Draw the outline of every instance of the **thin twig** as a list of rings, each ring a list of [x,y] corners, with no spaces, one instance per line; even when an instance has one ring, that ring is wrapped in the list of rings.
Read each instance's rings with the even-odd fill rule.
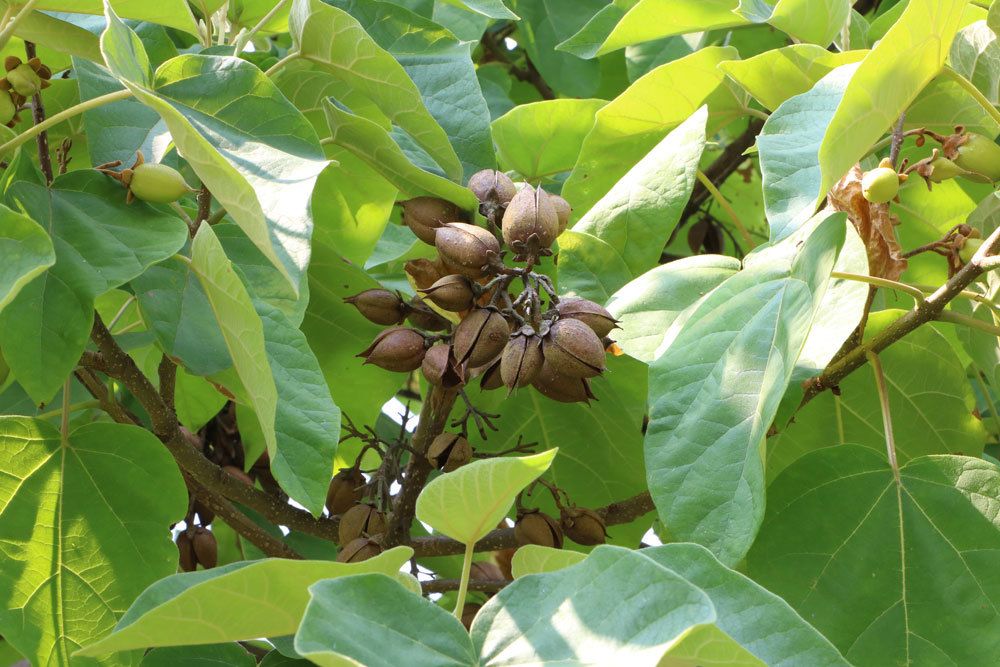
[[[889,396],[884,374],[878,355],[870,351],[866,351],[866,355],[873,369],[882,413],[888,460],[898,484],[900,477],[892,425]]]
[[[40,168],[46,179],[47,184],[51,185],[54,178],[47,132],[43,129],[37,133],[36,139]],[[45,122],[46,118],[45,110],[40,91],[32,96],[32,114],[34,126],[39,127]],[[24,44],[26,56],[28,60],[36,57],[36,48],[33,42],[25,41]]]
[[[732,207],[730,203],[716,186],[701,170],[697,170],[696,175],[698,180],[706,189],[715,200],[726,212],[729,217],[740,233],[748,247],[752,250],[756,245],[748,230]]]

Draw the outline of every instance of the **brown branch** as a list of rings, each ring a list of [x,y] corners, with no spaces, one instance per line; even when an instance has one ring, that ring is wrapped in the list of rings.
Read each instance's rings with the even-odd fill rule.
[[[159,387],[159,394],[166,408],[171,411],[175,410],[174,400],[175,396],[177,366],[165,353],[161,359],[158,369]]]
[[[36,140],[38,151],[40,168],[46,178],[47,184],[51,184],[54,179],[48,140],[47,131],[42,131],[37,135]],[[46,114],[40,91],[32,97],[32,116],[35,126],[41,123],[46,119]],[[24,43],[26,56],[28,60],[36,57],[36,48],[34,42],[26,41]]]
[[[435,579],[421,582],[422,591],[426,595],[434,593],[443,593],[459,589],[461,579]],[[513,581],[501,579],[494,580],[474,579],[469,579],[467,590],[490,593],[495,593],[501,590]]]
[[[212,194],[204,184],[197,194],[197,201],[199,206],[197,216],[195,220],[195,233],[200,223],[210,218],[211,210]]]
[[[481,38],[485,56],[482,62],[496,61],[506,66],[512,76],[521,81],[531,84],[539,93],[542,98],[546,100],[556,99],[556,94],[543,78],[529,58],[525,55],[526,66],[522,68],[514,63],[507,50],[502,44],[503,37],[487,30]]]
[[[433,468],[424,455],[432,440],[443,432],[458,394],[457,390],[433,386],[423,404],[417,426],[410,445],[415,453],[411,456],[404,473],[401,489],[395,500],[392,515],[384,543],[387,548],[408,542],[410,535],[409,531],[414,517],[416,501],[425,484],[430,473]]]

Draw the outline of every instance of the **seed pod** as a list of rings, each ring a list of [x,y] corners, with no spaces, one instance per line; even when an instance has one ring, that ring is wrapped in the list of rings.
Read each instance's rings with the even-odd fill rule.
[[[559,222],[558,215],[548,195],[540,188],[529,187],[523,189],[514,196],[503,215],[502,224],[502,232],[505,243],[513,249],[521,260],[529,254],[538,255],[550,247],[559,233]]]
[[[513,181],[504,173],[497,170],[487,169],[475,173],[468,181],[468,187],[476,196],[479,201],[485,204],[490,203],[503,206],[507,205],[515,195],[517,191]]]
[[[503,384],[500,368],[500,361],[497,361],[488,367],[480,373],[480,389],[486,391],[499,389]],[[473,373],[476,374],[474,369]]]
[[[192,511],[199,517],[200,525],[205,526],[211,524],[215,517],[215,513],[200,501],[200,500],[195,499],[192,506]]]
[[[422,296],[446,311],[457,312],[471,309],[475,303],[475,293],[468,277],[456,274],[452,274],[443,277],[426,289],[420,290]]]
[[[370,538],[363,537],[359,537],[342,546],[340,551],[337,556],[336,561],[344,563],[355,563],[364,561],[377,556],[382,553],[383,549],[377,541]]]
[[[408,260],[404,265],[404,270],[408,276],[412,279],[417,289],[426,289],[446,274],[440,260],[432,261],[425,258],[417,258],[419,259]]]
[[[862,182],[862,193],[865,199],[873,203],[886,203],[895,197],[899,188],[899,177],[890,160],[883,160],[878,168],[870,170],[863,175]]]
[[[461,209],[451,202],[439,198],[423,196],[402,202],[402,222],[411,229],[418,238],[429,245],[435,245],[436,230],[447,223],[458,222],[466,219]]]
[[[598,337],[602,339],[608,336],[610,332],[618,326],[618,322],[609,311],[593,301],[580,298],[563,298],[555,307],[561,318],[566,318],[578,320],[590,327]]]
[[[566,537],[583,546],[592,546],[605,543],[607,538],[606,525],[602,517],[590,509],[573,507],[561,509],[560,523]]]
[[[470,579],[487,580],[504,580],[505,577],[499,566],[489,561],[477,561],[472,564],[470,571]]]
[[[402,372],[412,371],[420,367],[425,353],[424,338],[420,333],[412,329],[401,327],[394,327],[380,332],[369,347],[356,356],[365,358],[365,364],[373,364],[389,371]]]
[[[194,535],[191,540],[194,553],[198,563],[205,569],[210,569],[216,567],[218,560],[217,551],[218,551],[216,539],[212,532],[204,528],[198,527],[195,531]]]
[[[126,179],[129,193],[139,199],[147,202],[165,204],[176,201],[185,194],[196,191],[188,185],[180,173],[168,165],[144,162],[134,167],[131,171],[131,175]]]
[[[502,381],[509,390],[529,385],[537,376],[544,361],[541,345],[541,340],[536,334],[532,327],[525,325],[511,336],[509,341],[503,350],[500,369]]]
[[[345,545],[360,537],[369,537],[385,533],[387,526],[386,516],[370,504],[358,503],[342,515],[338,529],[339,543]]]
[[[499,312],[492,308],[481,308],[473,311],[457,325],[453,338],[453,354],[458,363],[474,367],[483,365],[495,359],[502,351],[510,336],[510,326]]]
[[[529,544],[561,549],[563,545],[563,532],[558,522],[550,516],[538,510],[529,510],[519,514],[515,523],[514,532],[517,543],[522,546]]]
[[[396,293],[380,288],[366,290],[353,296],[345,298],[344,302],[355,306],[364,317],[375,324],[384,325],[399,325],[403,320],[406,313],[406,308],[404,303]]]
[[[428,448],[426,456],[431,465],[447,473],[455,470],[472,460],[473,448],[467,439],[457,434],[447,433],[442,433],[433,440]]]
[[[407,321],[415,327],[425,331],[443,331],[451,328],[451,322],[446,319],[425,305],[419,297],[413,297],[407,306]]]
[[[968,133],[964,135],[964,142],[958,146],[956,156],[952,158],[957,166],[967,171],[980,176],[980,180],[994,182],[1000,179],[1000,147],[995,142],[984,136],[972,133]]]
[[[591,391],[588,380],[569,376],[559,373],[546,361],[543,365],[538,375],[532,383],[533,387],[549,399],[565,403],[584,402],[588,403],[596,398]]]
[[[558,222],[558,234],[562,234],[568,226],[572,211],[570,204],[561,196],[549,194],[549,199],[553,206],[557,214]]]
[[[489,231],[475,225],[460,223],[451,223],[439,228],[436,238],[435,245],[443,261],[465,275],[474,278],[480,278],[484,273],[484,268],[500,255],[500,246],[498,241]]]
[[[466,630],[470,630],[472,624],[482,605],[477,603],[465,603],[462,613],[461,621]]]
[[[940,183],[958,176],[964,175],[966,171],[947,158],[939,155],[930,162],[927,168],[928,176],[929,180],[935,183]]]
[[[579,320],[568,318],[556,321],[549,329],[548,334],[543,337],[543,351],[546,363],[560,374],[572,377],[585,378],[596,376],[605,370],[605,349],[600,339],[588,325]]]
[[[254,483],[252,478],[240,468],[232,465],[225,465],[222,470],[232,477],[249,486],[253,486]]]
[[[984,242],[982,239],[976,238],[967,238],[959,252],[959,256],[963,264],[968,264]]]
[[[29,98],[42,90],[42,77],[31,67],[29,63],[22,63],[7,72],[6,78],[13,90],[23,97]]]
[[[176,541],[176,546],[178,550],[180,569],[185,572],[192,572],[196,570],[198,561],[194,551],[191,537],[186,530],[179,532]]]
[[[13,120],[17,113],[17,107],[8,92],[4,90],[0,90],[0,124],[6,125]]]
[[[326,505],[331,516],[342,515],[362,499],[366,480],[361,471],[353,467],[340,470],[332,479],[328,491]]]
[[[422,373],[429,383],[446,388],[452,388],[464,384],[464,376],[461,369],[455,360],[452,354],[451,346],[445,343],[437,343],[428,350],[423,360],[421,367]]]

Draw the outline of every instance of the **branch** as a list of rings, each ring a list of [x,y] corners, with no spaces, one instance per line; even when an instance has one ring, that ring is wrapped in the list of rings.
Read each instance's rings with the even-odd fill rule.
[[[36,138],[39,158],[39,164],[42,172],[45,176],[47,184],[51,185],[54,178],[47,134],[44,129],[38,133]],[[32,98],[32,113],[34,126],[38,126],[45,122],[46,117],[44,105],[39,90]],[[28,60],[36,57],[36,48],[33,42],[25,41],[24,44],[26,56]],[[15,20],[27,12],[22,11]]]
[[[507,51],[501,44],[497,35],[487,30],[481,40],[486,57],[485,61],[494,60],[501,63],[507,67],[511,75],[521,81],[529,83],[536,88],[542,98],[546,100],[556,99],[556,95],[552,89],[544,80],[530,59],[525,54],[526,67],[522,68],[514,64]]]
[[[433,579],[435,580],[422,581],[421,586],[424,595],[436,593],[443,593],[459,589],[461,579]],[[502,579],[493,580],[475,579],[470,579],[467,584],[467,591],[473,591],[491,593],[496,593],[513,581]]]

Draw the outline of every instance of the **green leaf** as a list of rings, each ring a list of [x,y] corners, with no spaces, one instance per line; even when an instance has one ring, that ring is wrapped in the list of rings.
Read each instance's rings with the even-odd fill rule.
[[[106,13],[107,26],[100,38],[101,51],[108,69],[120,78],[148,88],[151,84],[152,71],[149,59],[144,46],[138,35],[122,22],[112,10]]]
[[[1000,592],[993,565],[1000,552],[1000,540],[995,507],[1000,488],[1000,469],[987,461],[955,456],[921,457],[908,462],[895,477],[883,456],[867,448],[848,445],[817,450],[796,461],[769,487],[768,510],[760,534],[748,556],[748,571],[757,581],[789,602],[800,614],[809,619],[854,665],[921,664],[987,664],[1000,648],[1000,639],[990,632],[970,632],[970,628],[985,628],[999,623]]]
[[[5,259],[0,268],[0,311],[15,298],[24,286],[56,262],[52,241],[41,226],[28,216],[16,212],[0,204],[0,255]]]
[[[539,574],[556,571],[578,563],[586,558],[586,554],[576,551],[541,546],[529,544],[520,547],[516,550],[511,563],[511,571],[515,579],[531,574]]]
[[[559,236],[560,263],[557,267],[560,287],[564,293],[589,299],[598,303],[605,303],[613,293],[632,278],[632,274],[621,255],[610,244],[591,234],[569,229]]]
[[[179,152],[232,218],[297,289],[309,260],[309,239],[313,228],[307,205],[317,177],[326,166],[316,133],[306,120],[259,69],[238,58],[184,54],[161,65],[155,72],[152,89],[129,78],[131,71],[111,71],[141,102],[154,109],[163,119]],[[107,52],[113,47],[120,50],[131,31],[123,25],[121,30],[112,30],[113,16],[109,9],[109,28],[101,38],[107,64],[114,65]],[[259,118],[268,121],[247,130],[246,118]]]
[[[195,665],[209,667],[215,666],[222,667],[253,667],[257,664],[253,656],[237,643],[228,643],[202,646],[157,648],[147,653],[143,658],[140,667],[174,667],[178,665]]]
[[[115,14],[131,19],[160,24],[198,35],[198,29],[195,19],[186,0],[165,0],[154,2],[147,0],[41,0],[33,7],[38,10],[47,10],[88,14],[100,16],[105,14],[105,5],[109,3]]]
[[[484,666],[516,664],[615,664],[654,667],[671,644],[695,627],[716,621],[715,609],[706,593],[638,551],[600,545],[581,563],[549,574],[525,576],[516,580],[491,599],[480,611],[472,625],[472,637]]]
[[[949,56],[949,63],[952,68],[974,84],[992,104],[996,104],[1000,98],[1000,43],[995,32],[987,26],[986,21],[979,21],[961,29],[952,44]]]
[[[470,666],[476,664],[472,643],[461,622],[440,606],[414,593],[388,575],[368,574],[318,582],[310,587],[311,598],[295,638],[295,651],[322,667],[343,667],[347,665],[364,665],[368,667],[394,667],[403,664],[414,667]]]
[[[259,421],[272,461],[276,455],[277,445],[275,429],[277,402],[277,390],[266,352],[264,329],[261,319],[255,311],[251,298],[210,226],[203,223],[192,242],[191,268],[199,280],[214,313],[235,368]]]
[[[41,225],[51,238],[56,260],[50,269],[25,285],[21,291],[0,313],[0,344],[15,376],[36,403],[44,403],[50,400],[76,365],[88,340],[92,324],[94,299],[99,295],[140,275],[147,267],[172,255],[182,247],[187,237],[187,227],[178,217],[164,214],[140,202],[126,206],[121,185],[95,171],[78,171],[56,178],[51,189],[25,181],[17,181],[7,192],[9,203]]]
[[[736,12],[756,23],[767,23],[795,38],[800,41],[814,43],[822,47],[829,46],[839,34],[849,18],[852,4],[851,0],[778,0],[773,6],[765,0],[741,0]]]
[[[282,399],[277,402],[274,427],[277,443],[274,450],[269,449],[271,470],[282,489],[317,517],[323,511],[340,435],[340,410],[334,403],[317,361],[304,335],[276,308],[258,300],[255,305],[262,322],[267,358],[278,394]]]
[[[628,355],[647,363],[654,361],[668,345],[696,304],[727,279],[740,270],[741,262],[734,258],[718,255],[703,255],[685,258],[659,266],[639,276],[618,290],[606,303],[607,308],[620,322],[620,328],[613,331],[610,335]]]
[[[512,19],[517,20],[518,16],[509,10],[504,4],[502,0],[442,0],[448,4],[466,9],[489,18],[500,19]]]
[[[131,602],[151,583],[177,570],[177,552],[170,539],[169,525],[183,517],[188,497],[180,472],[162,444],[149,431],[136,427],[104,422],[83,425],[62,438],[59,431],[45,422],[24,417],[1,417],[0,422],[0,537],[5,565],[0,572],[0,632],[20,652],[35,664],[68,664],[73,650],[108,633]],[[115,664],[137,664],[140,656],[131,654]]]
[[[770,50],[746,60],[724,61],[719,67],[765,107],[772,110],[776,109],[787,99],[807,92],[823,77],[838,66],[858,62],[867,55],[867,51],[859,50],[843,52],[832,52],[814,44],[796,44],[782,48]]]
[[[176,376],[175,408],[180,423],[194,433],[198,431],[222,410],[227,401],[227,397],[220,393],[213,385],[203,378],[188,373],[183,367],[179,367]]]
[[[574,232],[590,234],[611,245],[629,269],[632,279],[658,265],[662,249],[675,228],[691,194],[701,156],[704,149],[708,107],[702,107],[666,136],[597,202],[573,228]],[[560,257],[560,273],[574,256],[564,252]]]
[[[981,456],[986,435],[982,422],[972,414],[975,403],[963,366],[948,340],[933,327],[921,327],[879,354],[886,379],[897,444],[896,453],[900,463],[928,454],[957,454]],[[768,443],[767,458],[768,478],[772,479],[795,460],[813,450],[834,445],[849,444],[866,446],[885,456],[885,437],[878,395],[870,369],[864,369],[843,379],[840,395],[819,395],[797,413],[792,424]],[[904,311],[890,310],[871,314],[865,328],[866,339],[882,331],[900,316]]]
[[[642,156],[654,148],[666,134],[706,103],[709,107],[710,125],[714,128],[722,125],[733,117],[740,105],[723,83],[724,75],[717,67],[721,61],[734,59],[738,54],[733,47],[707,47],[689,56],[658,67],[635,82],[624,92],[597,112],[594,126],[584,141],[576,166],[564,186],[562,194],[576,210],[585,212],[610,190]]]
[[[293,0],[290,18],[290,29],[295,47],[301,57],[342,80],[372,100],[397,125],[407,132],[441,167],[449,178],[458,179],[462,174],[462,166],[444,131],[427,109],[416,86],[399,63],[367,34],[356,19],[345,12],[316,0]]]
[[[25,41],[30,41],[59,53],[80,57],[95,61],[102,61],[98,36],[88,30],[73,23],[40,11],[31,11],[17,24],[14,34]],[[98,13],[103,12],[98,2]]]
[[[497,155],[502,169],[516,171],[528,181],[537,182],[573,168],[585,137],[593,126],[595,113],[608,103],[604,100],[588,99],[555,99],[517,106],[493,122],[493,137],[497,147]]]
[[[272,650],[264,656],[262,660],[258,663],[259,667],[310,667],[313,663],[304,659],[298,659],[286,656],[277,650]]]
[[[466,544],[473,544],[491,530],[506,516],[518,493],[549,468],[558,450],[550,449],[538,454],[520,457],[506,457],[478,460],[436,478],[424,487],[416,502],[416,517],[437,531]],[[463,508],[462,512],[454,511],[457,506]]]
[[[111,635],[79,651],[78,655],[95,656],[136,648],[218,643],[292,634],[299,625],[309,600],[308,587],[320,580],[366,573],[394,574],[413,555],[410,547],[396,547],[364,562],[347,564],[329,561],[273,559],[239,562],[207,570],[172,575],[156,582],[137,598]],[[247,596],[252,596],[255,604],[247,604]]]
[[[816,220],[814,226],[782,244],[764,249],[747,258],[744,270],[725,281],[698,305],[666,351],[650,367],[650,419],[645,438],[647,480],[661,519],[677,539],[706,545],[725,563],[737,563],[748,550],[764,513],[764,474],[761,445],[792,375],[844,237],[844,215],[837,214]]]

